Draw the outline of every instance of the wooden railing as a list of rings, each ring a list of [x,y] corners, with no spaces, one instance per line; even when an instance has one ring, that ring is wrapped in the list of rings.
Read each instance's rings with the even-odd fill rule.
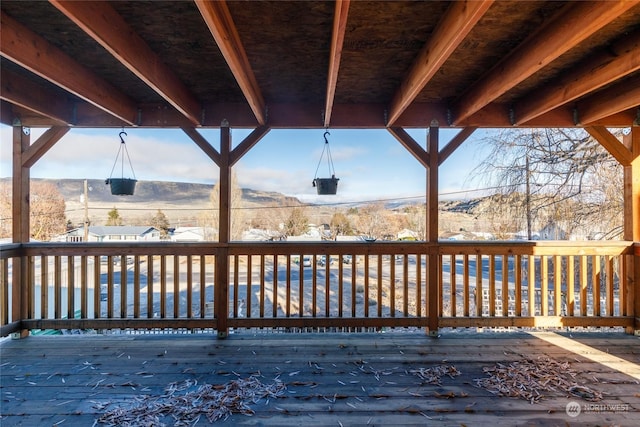
[[[251,328],[360,330],[370,328],[424,327],[432,333],[442,327],[622,327],[635,329],[634,282],[634,245],[629,242],[456,242],[292,243],[100,244],[28,244],[3,246],[0,257],[0,316],[2,337],[18,331],[115,329],[158,330],[217,330],[221,337],[231,328]]]

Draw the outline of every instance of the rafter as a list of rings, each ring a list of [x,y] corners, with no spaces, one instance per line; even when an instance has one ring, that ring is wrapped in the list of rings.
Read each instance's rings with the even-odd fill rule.
[[[55,92],[35,83],[27,78],[4,68],[0,69],[0,99],[7,101],[49,118],[61,124],[72,124],[73,120],[73,112],[74,104],[67,99],[62,98]]]
[[[415,61],[407,77],[401,84],[390,105],[389,110],[388,126],[393,125],[399,117],[412,102],[472,29],[490,7],[494,0],[488,1],[461,1],[453,2],[443,19],[439,23],[430,39],[423,47]]]
[[[593,58],[587,63],[581,64],[573,69],[573,71],[550,83],[545,87],[526,97],[516,104],[514,108],[517,122],[524,123],[547,112],[596,90],[616,80],[624,77],[640,69],[640,31],[636,31],[605,51]]]
[[[640,73],[634,77],[627,79],[592,95],[586,99],[577,103],[577,115],[580,123],[585,124],[590,124],[594,122],[617,113],[633,108],[640,108]]]
[[[337,0],[335,7],[331,44],[327,82],[326,99],[324,114],[324,128],[329,127],[335,94],[340,63],[348,17],[348,12],[350,4],[350,0]]]
[[[532,75],[615,19],[640,2],[635,0],[610,2],[574,2],[570,3],[551,19],[548,24],[540,28],[537,33],[527,39],[509,56],[492,69],[484,79],[470,89],[464,97],[457,102],[454,111],[454,124],[458,124],[496,99]]]
[[[126,124],[133,125],[137,114],[136,104],[127,96],[97,76],[60,50],[10,17],[2,11],[0,22],[0,54],[15,63],[120,119]]]
[[[201,108],[196,98],[145,42],[107,2],[101,1],[92,2],[88,1],[72,1],[50,0],[52,4],[104,48],[128,69],[160,95],[170,104],[184,115],[195,125],[200,124]]]
[[[265,103],[256,79],[227,5],[225,1],[212,1],[196,0],[195,2],[203,18],[218,46],[254,114],[258,124],[264,125],[266,121]]]

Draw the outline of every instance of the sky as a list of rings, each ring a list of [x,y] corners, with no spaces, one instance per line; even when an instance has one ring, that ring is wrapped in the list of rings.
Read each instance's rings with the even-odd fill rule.
[[[326,154],[321,158],[324,146],[324,129],[304,130],[289,130],[271,129],[234,167],[240,186],[257,190],[278,192],[297,197],[304,202],[326,204],[412,198],[424,200],[426,189],[426,169],[386,130],[329,130],[328,140],[335,173],[340,180],[336,196],[318,196],[312,182],[315,177],[323,178],[331,176]],[[124,177],[142,180],[172,181],[214,184],[218,178],[218,168],[181,129],[159,129],[125,128],[125,140],[133,171],[125,164]],[[73,128],[31,168],[31,178],[46,178],[105,179],[111,177],[121,177],[121,167],[119,162],[111,175],[120,145],[119,128],[101,129]],[[441,165],[440,170],[439,194],[441,199],[475,197],[477,193],[470,191],[483,187],[481,181],[471,172],[486,156],[486,148],[480,141],[487,133],[479,129]],[[12,127],[0,124],[0,177],[11,177],[11,153]],[[219,129],[200,129],[199,132],[219,150]],[[239,144],[253,129],[231,129],[232,146]],[[425,149],[427,129],[406,130]],[[459,130],[440,129],[440,147],[444,147]],[[46,129],[35,128],[30,131],[32,144]]]

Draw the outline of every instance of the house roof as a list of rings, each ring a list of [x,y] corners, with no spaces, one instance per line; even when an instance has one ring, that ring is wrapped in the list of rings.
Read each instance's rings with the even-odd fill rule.
[[[128,235],[139,236],[158,230],[154,227],[148,226],[89,226],[88,230],[90,234],[99,236],[114,235],[121,235],[119,236]],[[78,230],[82,230],[81,226]]]
[[[369,128],[428,127],[435,119],[441,127],[497,127],[524,126],[566,127],[588,125],[629,126],[637,119],[640,102],[640,4],[637,0],[617,1],[241,1],[25,1],[5,0],[1,1],[1,121],[10,125],[17,119],[25,126],[148,127],[217,127],[226,119],[232,127],[307,128]]]

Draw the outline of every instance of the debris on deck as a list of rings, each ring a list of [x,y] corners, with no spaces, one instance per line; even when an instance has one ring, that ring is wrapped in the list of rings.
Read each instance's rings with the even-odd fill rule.
[[[276,398],[282,395],[286,388],[283,382],[277,379],[271,384],[264,384],[256,376],[251,376],[245,379],[237,379],[221,385],[203,384],[197,388],[197,381],[189,380],[178,383],[171,383],[165,389],[165,394],[161,396],[144,395],[136,398],[136,402],[128,407],[118,407],[110,410],[97,419],[97,423],[113,426],[144,425],[149,426],[163,426],[161,419],[166,416],[170,416],[176,421],[176,425],[188,426],[197,424],[201,416],[205,415],[209,422],[214,422],[221,419],[227,419],[233,412],[252,416],[254,412],[248,404],[254,404],[264,398]]]
[[[585,386],[578,384],[575,378],[577,374],[570,366],[569,362],[559,362],[547,357],[540,356],[537,361],[528,359],[513,362],[507,365],[498,363],[492,367],[486,367],[482,369],[489,377],[474,380],[478,386],[500,396],[516,397],[529,401],[533,404],[545,398],[544,392],[560,392],[582,398],[588,401],[598,401],[602,399],[602,393]]]

